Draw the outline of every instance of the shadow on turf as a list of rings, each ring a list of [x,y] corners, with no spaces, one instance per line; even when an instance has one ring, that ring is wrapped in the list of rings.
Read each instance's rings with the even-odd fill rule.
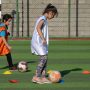
[[[60,71],[62,77],[63,77],[73,71],[81,71],[83,69],[81,68],[76,68],[74,69],[68,70]]]
[[[36,63],[36,61],[28,61],[27,63],[29,64],[30,63]],[[5,69],[9,68],[9,66],[6,66],[1,68],[0,69]],[[17,67],[18,63],[15,64],[13,65]],[[29,72],[31,70],[26,71]]]

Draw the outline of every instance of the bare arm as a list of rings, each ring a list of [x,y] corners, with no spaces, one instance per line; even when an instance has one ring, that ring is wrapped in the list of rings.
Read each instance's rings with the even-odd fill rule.
[[[42,20],[38,23],[37,27],[37,31],[39,35],[43,42],[43,44],[46,44],[46,39],[45,39],[43,34],[41,30],[42,25],[44,24],[44,20]]]
[[[6,37],[2,37],[3,42],[4,42],[8,49],[12,49],[11,48],[8,44],[5,38]]]

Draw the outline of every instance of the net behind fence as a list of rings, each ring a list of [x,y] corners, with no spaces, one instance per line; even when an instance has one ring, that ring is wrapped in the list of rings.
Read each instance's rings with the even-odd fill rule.
[[[13,18],[11,26],[10,25],[9,29],[11,33],[11,37],[31,37],[34,29],[34,25],[37,17],[38,18],[41,15],[44,9],[48,3],[51,3],[57,7],[59,13],[58,17],[53,19],[50,21],[49,22],[49,35],[52,37],[90,37],[90,0],[2,0],[2,14],[9,13],[11,13],[12,14],[14,18]]]

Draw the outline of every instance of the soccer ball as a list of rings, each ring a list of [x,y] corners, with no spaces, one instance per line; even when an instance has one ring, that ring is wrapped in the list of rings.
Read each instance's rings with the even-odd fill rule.
[[[27,62],[23,61],[20,61],[18,64],[18,68],[17,66],[18,70],[18,71],[22,72],[26,72],[28,69],[28,67]]]
[[[61,75],[59,71],[51,71],[49,74],[49,80],[54,83],[56,83],[60,81],[61,79]]]

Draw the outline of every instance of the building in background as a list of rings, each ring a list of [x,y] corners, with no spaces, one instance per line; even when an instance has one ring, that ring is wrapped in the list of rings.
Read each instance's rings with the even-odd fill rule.
[[[41,14],[43,10],[46,6],[49,2],[50,3],[54,4],[57,8],[59,12],[59,13],[58,17],[50,21],[49,26],[49,33],[51,37],[76,37],[77,34],[79,38],[80,37],[90,37],[90,0],[2,0],[2,15],[6,13],[12,13],[14,10],[14,19],[12,25],[10,26],[11,36],[14,37],[31,37],[33,32],[34,26],[35,21]],[[18,15],[15,14],[19,13],[18,14]],[[18,6],[17,4],[18,2]],[[78,6],[77,4],[78,2]]]

